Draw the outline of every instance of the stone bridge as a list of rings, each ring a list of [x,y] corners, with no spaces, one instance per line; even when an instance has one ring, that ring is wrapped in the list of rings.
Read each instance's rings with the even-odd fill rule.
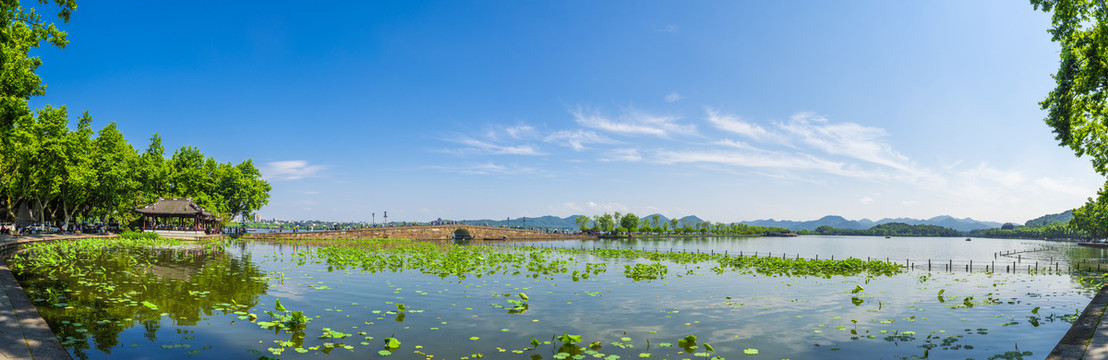
[[[552,233],[536,230],[498,227],[463,224],[453,224],[449,225],[423,225],[379,227],[333,231],[307,232],[253,233],[245,235],[248,238],[313,239],[356,239],[379,238],[400,238],[420,240],[453,240],[456,234],[460,237],[467,237],[478,240],[546,240],[569,239],[588,239],[596,237],[585,234],[572,234]]]

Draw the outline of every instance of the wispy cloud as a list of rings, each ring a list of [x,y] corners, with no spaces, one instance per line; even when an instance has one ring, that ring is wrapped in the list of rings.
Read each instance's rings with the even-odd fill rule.
[[[527,125],[518,125],[505,128],[504,131],[510,136],[515,139],[530,138],[536,133],[536,129],[534,127]]]
[[[1044,177],[1035,180],[1034,184],[1045,190],[1080,198],[1081,197],[1095,197],[1095,190],[1090,191],[1090,188],[1077,185],[1068,180]]]
[[[665,96],[665,101],[668,103],[672,103],[678,101],[682,99],[682,96],[676,92],[671,92]]]
[[[504,146],[470,138],[465,138],[458,141],[462,144],[469,146],[469,148],[459,149],[458,153],[477,152],[500,155],[545,155],[534,147],[529,145]]]
[[[633,148],[622,148],[618,149],[614,149],[606,152],[600,161],[615,161],[638,162],[643,160],[643,159],[638,150]]]
[[[281,161],[269,162],[260,170],[266,180],[276,181],[291,180],[296,180],[304,178],[317,176],[322,171],[328,168],[326,165],[310,165],[306,160],[289,160]]]
[[[754,153],[731,151],[677,151],[661,150],[656,152],[652,158],[654,162],[664,164],[687,163],[711,163],[736,166],[759,168],[769,168],[803,170],[813,170],[845,176],[864,176],[868,173],[855,170],[848,170],[845,163],[826,160],[805,154],[790,154],[778,152]]]
[[[718,145],[730,148],[749,150],[754,151],[758,151],[760,152],[765,150],[757,148],[747,143],[739,141],[735,141],[728,139],[724,139],[713,143],[714,145]]]
[[[888,134],[882,129],[864,126],[854,123],[831,123],[824,117],[811,113],[800,113],[793,116],[790,122],[777,124],[781,130],[796,137],[799,141],[807,145],[830,154],[845,156],[905,171],[912,171],[912,165],[909,159],[895,150],[889,145],[879,140]]]
[[[620,212],[626,212],[630,211],[630,207],[619,203],[612,202],[600,203],[589,201],[587,204],[588,209],[595,213],[605,212],[604,213],[619,211]]]
[[[470,175],[530,175],[541,174],[537,168],[514,165],[503,165],[490,162],[484,162],[482,163],[470,163],[458,166],[431,166],[426,168],[438,170],[443,172]]]
[[[544,142],[558,144],[568,146],[577,151],[582,151],[586,149],[586,144],[611,144],[617,142],[593,131],[580,129],[575,131],[570,131],[566,130],[558,131],[550,135],[543,139]]]
[[[759,125],[749,123],[741,121],[738,116],[727,114],[722,114],[715,110],[710,108],[706,108],[708,122],[722,130],[738,134],[755,139],[762,139],[767,135],[767,131]]]
[[[660,137],[668,137],[672,135],[697,135],[697,129],[695,124],[681,124],[677,122],[681,117],[669,115],[655,115],[632,109],[615,119],[610,118],[594,112],[587,114],[583,110],[579,110],[571,112],[579,125],[625,136],[648,135]]]

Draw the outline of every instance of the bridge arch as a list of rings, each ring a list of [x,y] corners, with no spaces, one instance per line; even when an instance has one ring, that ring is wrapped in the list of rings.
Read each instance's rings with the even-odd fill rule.
[[[451,239],[457,241],[462,240],[460,241],[470,240],[474,238],[473,234],[465,227],[457,227],[451,234]]]

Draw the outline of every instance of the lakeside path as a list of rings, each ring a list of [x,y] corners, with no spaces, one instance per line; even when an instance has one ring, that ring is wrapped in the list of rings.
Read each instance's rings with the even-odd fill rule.
[[[17,359],[62,360],[72,360],[71,356],[62,346],[6,265],[6,261],[0,261],[0,310],[0,360]],[[116,235],[28,235],[20,236],[0,235],[0,254],[20,244],[27,243],[97,237],[116,237]]]

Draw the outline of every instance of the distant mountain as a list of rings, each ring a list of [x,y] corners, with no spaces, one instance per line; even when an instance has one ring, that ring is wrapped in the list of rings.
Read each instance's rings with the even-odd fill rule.
[[[494,226],[505,226],[518,227],[523,226],[537,228],[560,229],[579,229],[579,225],[576,222],[576,218],[584,215],[574,215],[562,218],[554,216],[549,216],[518,218],[495,220],[490,219],[468,220],[463,220],[469,224],[474,224]],[[683,222],[694,227],[699,223],[705,221],[694,215],[690,215],[679,219],[679,223]],[[644,217],[640,217],[640,221],[646,221],[652,223],[652,214]],[[669,218],[657,214],[659,217],[659,222],[669,222]]]
[[[574,215],[568,217],[562,218],[554,216],[531,217],[525,218],[516,218],[496,220],[487,219],[473,220],[463,220],[468,224],[473,224],[495,226],[504,226],[519,227],[521,226],[539,228],[560,229],[575,229],[579,228],[575,221],[576,218],[583,215]]]
[[[994,222],[977,221],[969,218],[959,219],[948,216],[939,216],[924,220],[905,218],[887,218],[877,221],[867,219],[849,220],[841,216],[832,215],[809,221],[766,220],[742,221],[738,223],[758,226],[787,228],[794,231],[803,230],[812,230],[823,225],[828,225],[839,229],[856,230],[865,230],[881,224],[894,223],[902,223],[910,225],[935,225],[965,232],[976,229],[999,228],[1002,224]],[[539,228],[562,229],[579,229],[575,219],[584,215],[573,215],[564,218],[553,216],[549,216],[493,220],[489,219],[473,220],[464,220],[468,223],[495,226],[507,226],[517,227],[522,226]],[[705,220],[693,215],[681,217],[679,221],[694,227]],[[640,221],[646,221],[653,225],[652,216],[659,215],[659,222],[669,222],[670,218],[658,214],[653,214],[640,217]],[[1060,214],[1050,215],[1044,217],[1067,215],[1072,218],[1072,211]]]
[[[1037,226],[1060,222],[1066,222],[1070,221],[1073,217],[1073,209],[1061,213],[1045,215],[1035,219],[1029,220],[1025,223],[1025,226]]]
[[[741,223],[750,225],[783,227],[794,231],[801,230],[813,230],[820,226],[826,225],[841,229],[863,230],[878,225],[890,223],[902,223],[910,225],[935,225],[945,227],[964,232],[976,229],[993,228],[1001,226],[1001,223],[979,221],[968,218],[959,219],[943,215],[924,220],[905,218],[887,218],[876,221],[867,219],[855,220],[848,220],[840,216],[826,216],[817,220],[807,221],[780,221],[771,219],[766,220],[745,221]]]

